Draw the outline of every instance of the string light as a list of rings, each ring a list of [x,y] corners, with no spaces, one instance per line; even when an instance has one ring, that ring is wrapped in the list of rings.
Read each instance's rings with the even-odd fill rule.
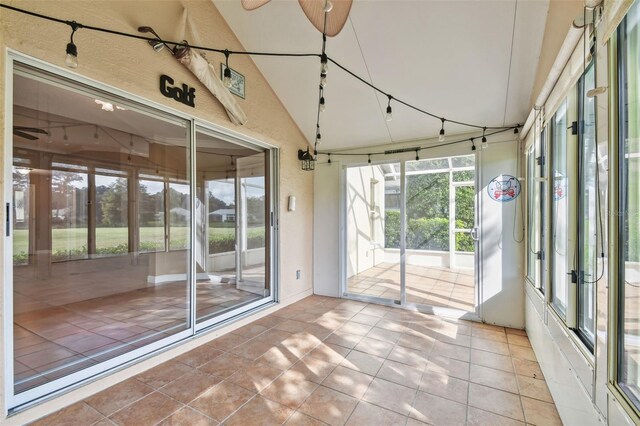
[[[445,118],[441,118],[442,127],[439,133],[439,142],[444,142],[445,140],[445,132],[444,128]]]
[[[229,67],[229,61],[230,51],[226,49],[225,49],[224,53],[225,57],[225,68],[223,72],[223,83],[225,87],[230,88],[232,85],[231,71]]]
[[[405,106],[428,116],[460,125],[484,130],[488,129],[497,130],[513,130],[514,134],[518,134],[520,125],[514,126],[483,127],[479,125],[445,118],[417,107],[409,103],[393,97],[386,92],[370,83],[331,58],[324,53],[324,42],[322,54],[314,53],[255,52],[251,51],[235,51],[204,46],[190,45],[191,48],[203,51],[210,51],[225,54],[226,64],[228,66],[228,58],[230,54],[284,57],[321,57],[321,83],[322,87],[326,87],[326,68],[323,63],[325,58],[330,62],[359,81],[380,93],[392,98]],[[38,18],[71,26],[72,31],[70,41],[67,47],[67,55],[64,62],[71,67],[77,67],[77,48],[73,42],[73,36],[76,30],[81,28],[86,30],[100,32],[144,41],[156,44],[159,42],[166,46],[170,45],[186,47],[188,43],[182,42],[164,40],[148,27],[141,27],[137,30],[143,33],[151,33],[156,37],[148,37],[136,34],[132,34],[101,27],[84,25],[75,21],[64,20],[4,4],[0,4],[0,8],[6,9]],[[223,72],[223,77],[227,77],[225,84],[231,84],[231,72],[227,66],[227,71]],[[333,6],[331,1],[325,0],[324,7],[325,12],[329,12]],[[388,104],[387,112],[391,109]],[[323,34],[323,41],[327,36]],[[388,113],[387,118],[392,116]]]
[[[474,138],[472,138],[470,139],[472,146],[471,150],[474,151],[476,150],[476,147],[474,142]]]
[[[520,124],[517,124],[516,127],[515,127],[513,132],[514,134],[518,134],[519,132],[519,130]]]
[[[326,73],[321,73],[320,76],[320,86],[323,88],[325,88],[327,83]]]
[[[325,104],[325,100],[324,96],[321,96],[319,103],[319,108],[320,112],[325,112],[326,108]]]
[[[392,97],[391,95],[387,95],[388,97],[388,104],[386,110],[386,114],[385,119],[387,122],[392,121],[393,118],[391,104]]]
[[[331,155],[329,152],[328,157],[328,164],[331,164]]]
[[[371,154],[368,154],[368,163],[371,164]]]
[[[94,136],[93,134],[95,144],[99,144],[100,142],[99,143],[98,127],[99,126],[95,125]]]
[[[69,145],[68,136],[66,131],[66,127],[63,127],[63,143],[66,147],[67,146]]]
[[[419,155],[419,151],[417,148],[415,152],[416,154],[415,160],[418,161],[420,160]]]
[[[322,52],[321,57],[321,74],[325,74],[326,75],[328,71],[328,58],[326,54]]]
[[[486,131],[487,129],[485,126],[483,129],[483,135],[481,141],[481,149],[485,150],[488,146],[486,135]]]
[[[78,64],[78,60],[77,59],[78,53],[76,45],[74,43],[73,38],[74,34],[81,26],[74,21],[69,24],[71,26],[72,30],[70,37],[70,41],[67,45],[66,48],[65,63],[68,67],[73,68],[77,68]]]

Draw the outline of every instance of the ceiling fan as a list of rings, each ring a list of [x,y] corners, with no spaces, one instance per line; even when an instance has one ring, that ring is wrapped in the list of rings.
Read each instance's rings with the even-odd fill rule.
[[[39,134],[48,135],[49,133],[43,129],[31,127],[13,126],[13,134],[16,136],[21,137],[32,141],[40,139],[36,136],[29,133],[34,133]]]
[[[298,0],[300,5],[308,19],[320,32],[332,37],[336,35],[341,31],[345,24],[351,8],[352,0]],[[271,0],[241,0],[242,5],[245,10],[254,10],[268,3]],[[325,16],[326,18],[326,28],[325,25]]]

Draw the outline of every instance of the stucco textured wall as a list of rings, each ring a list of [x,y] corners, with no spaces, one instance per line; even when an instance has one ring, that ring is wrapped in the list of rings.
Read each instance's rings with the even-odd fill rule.
[[[237,99],[249,118],[246,126],[235,126],[229,120],[223,108],[198,80],[167,52],[155,53],[146,42],[80,29],[73,38],[78,48],[79,67],[74,71],[81,75],[190,114],[200,119],[253,137],[280,148],[280,248],[281,300],[293,299],[312,290],[313,186],[313,174],[301,171],[296,156],[297,150],[306,147],[305,138],[249,56],[232,56],[230,66],[246,77],[246,99]],[[168,39],[179,38],[179,22],[185,6],[198,31],[201,43],[208,46],[238,50],[244,49],[211,1],[71,1],[44,1],[22,0],[3,3],[64,19],[136,34],[137,27],[143,25],[152,26],[159,34]],[[3,9],[0,13],[0,96],[5,100],[6,49],[9,48],[63,68],[65,47],[69,40],[70,30],[66,25],[45,21]],[[157,88],[160,74],[168,74],[177,81],[196,88],[197,96],[195,109],[163,97]],[[219,63],[225,60],[222,54],[208,53],[207,57],[219,73]],[[0,271],[12,266],[4,263],[4,249],[9,240],[4,238],[0,242]],[[287,212],[286,203],[288,195],[295,195],[297,199],[296,212]],[[11,117],[6,117],[3,106],[0,116],[0,127],[11,126]],[[4,189],[6,171],[0,161],[0,183]],[[4,159],[5,145],[11,141],[2,141],[0,145],[0,154]],[[300,280],[295,279],[298,268],[303,272]],[[0,336],[0,342],[4,342],[4,336]]]

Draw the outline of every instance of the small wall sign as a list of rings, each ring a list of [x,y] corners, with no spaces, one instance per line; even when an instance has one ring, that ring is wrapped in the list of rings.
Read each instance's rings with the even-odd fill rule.
[[[561,174],[556,172],[557,173],[554,178],[553,197],[555,201],[559,201],[565,197],[567,192],[567,178]]]
[[[160,92],[166,97],[171,98],[190,107],[195,107],[195,88],[189,88],[189,86],[183,83],[181,87],[174,86],[174,80],[170,77],[166,75],[161,75],[160,80]]]
[[[504,174],[494,177],[487,186],[488,195],[492,200],[500,202],[508,202],[517,198],[520,193],[521,188],[520,183],[517,178],[511,175]]]
[[[230,67],[231,75],[231,85],[228,90],[233,94],[242,98],[245,99],[245,78],[243,75],[231,68]],[[224,71],[226,67],[225,63],[221,63],[221,71],[220,73],[221,79],[224,74]]]

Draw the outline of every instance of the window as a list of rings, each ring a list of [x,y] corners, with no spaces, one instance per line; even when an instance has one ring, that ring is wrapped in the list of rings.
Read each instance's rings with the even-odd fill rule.
[[[545,294],[544,263],[545,256],[544,247],[545,236],[544,229],[545,224],[544,220],[546,185],[543,178],[545,175],[545,141],[548,128],[544,128],[541,134],[537,137],[527,153],[527,212],[528,234],[527,273],[528,278],[534,285],[538,289]]]
[[[595,287],[604,266],[602,263],[598,264],[598,254],[604,252],[602,234],[599,238],[597,233],[602,225],[598,217],[598,211],[600,207],[598,189],[598,160],[596,154],[596,137],[595,98],[586,96],[587,92],[595,87],[595,67],[592,62],[578,83],[579,106],[579,136],[578,207],[578,249],[577,258],[578,262],[577,285],[577,334],[592,352],[595,341],[595,310],[594,295]]]
[[[619,96],[618,115],[619,140],[618,147],[619,178],[618,235],[619,240],[618,291],[619,300],[618,307],[618,381],[629,398],[640,408],[640,331],[638,324],[640,309],[640,127],[640,5],[636,2],[618,29],[618,61],[619,73],[618,92]]]
[[[551,155],[551,173],[550,177],[551,201],[551,251],[550,255],[551,277],[551,302],[561,316],[565,316],[567,307],[568,295],[568,257],[568,230],[570,197],[567,196],[569,185],[567,146],[567,100],[565,100],[551,119],[551,130],[552,134],[551,143],[552,150]]]

